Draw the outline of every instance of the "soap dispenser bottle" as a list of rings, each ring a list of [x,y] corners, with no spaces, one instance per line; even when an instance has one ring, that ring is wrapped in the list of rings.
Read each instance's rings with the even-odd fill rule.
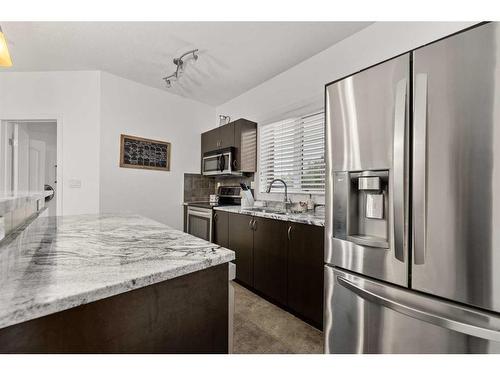
[[[314,210],[314,202],[312,198],[312,195],[310,194],[309,193],[309,197],[306,202],[307,206],[307,210]]]

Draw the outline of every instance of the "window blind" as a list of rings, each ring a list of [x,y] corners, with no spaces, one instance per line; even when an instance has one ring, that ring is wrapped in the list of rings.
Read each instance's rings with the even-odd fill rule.
[[[259,139],[260,153],[260,191],[265,192],[271,181],[276,178],[283,179],[287,184],[289,193],[324,193],[325,181],[324,129],[324,113],[322,112],[302,117],[289,119],[262,126]],[[272,187],[272,192],[281,192],[285,190],[282,184],[277,184]]]

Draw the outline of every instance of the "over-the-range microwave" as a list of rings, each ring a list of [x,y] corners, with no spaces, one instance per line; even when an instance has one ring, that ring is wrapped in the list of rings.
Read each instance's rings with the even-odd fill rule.
[[[241,176],[243,174],[241,172],[235,171],[236,167],[236,161],[234,157],[235,153],[235,148],[233,147],[223,149],[204,153],[202,161],[202,174],[208,176],[222,176],[237,175]]]

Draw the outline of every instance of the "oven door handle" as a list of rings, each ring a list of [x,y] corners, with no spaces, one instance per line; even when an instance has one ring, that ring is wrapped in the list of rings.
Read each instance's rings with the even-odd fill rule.
[[[188,216],[195,216],[207,218],[212,219],[212,210],[208,210],[201,208],[192,207],[188,207],[188,213],[187,211]]]

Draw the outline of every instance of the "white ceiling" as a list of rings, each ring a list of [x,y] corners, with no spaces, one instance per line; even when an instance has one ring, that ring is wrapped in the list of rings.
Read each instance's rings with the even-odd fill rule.
[[[241,94],[367,26],[369,22],[3,22],[2,27],[8,41],[14,66],[8,71],[96,70],[100,70],[212,105],[219,105]],[[200,49],[198,62],[188,65],[184,77],[168,90],[161,78],[174,71],[173,58],[192,48]]]

